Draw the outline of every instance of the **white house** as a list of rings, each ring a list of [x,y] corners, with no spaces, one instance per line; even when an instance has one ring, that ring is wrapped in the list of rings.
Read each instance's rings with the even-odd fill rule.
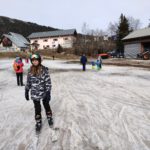
[[[58,47],[59,45],[63,47],[64,48],[72,48],[74,41],[75,43],[77,33],[75,29],[71,29],[67,30],[58,30],[54,31],[40,32],[32,33],[32,34],[28,36],[29,41],[30,39],[30,44],[32,45],[36,45],[36,48],[41,49],[54,49]]]
[[[20,51],[28,49],[29,45],[29,43],[26,38],[21,35],[17,33],[10,32],[7,34],[3,34],[0,42],[0,52],[7,51]]]

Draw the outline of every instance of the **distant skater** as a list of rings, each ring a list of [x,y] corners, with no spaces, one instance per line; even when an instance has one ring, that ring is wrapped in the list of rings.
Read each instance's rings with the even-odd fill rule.
[[[84,53],[81,57],[80,62],[81,63],[83,67],[82,70],[85,71],[86,71],[86,68],[87,58]]]
[[[19,86],[24,86],[23,81],[23,67],[24,65],[21,58],[20,57],[16,57],[16,58],[13,65],[14,71],[16,72],[17,84]]]
[[[102,60],[101,56],[98,57],[99,63],[99,67],[101,70],[102,66]]]

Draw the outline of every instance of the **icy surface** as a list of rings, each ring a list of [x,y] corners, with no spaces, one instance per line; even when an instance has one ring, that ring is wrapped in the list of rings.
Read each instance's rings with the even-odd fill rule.
[[[44,109],[42,109],[43,123],[43,127],[40,135],[36,135],[34,129],[35,122],[34,121],[34,109],[32,100],[27,102],[24,97],[24,87],[20,87],[16,86],[16,77],[12,67],[13,60],[2,59],[4,60],[0,60],[0,150],[78,150],[150,150],[150,71],[138,68],[128,67],[103,66],[103,69],[98,72],[91,69],[91,66],[87,66],[88,70],[82,73],[80,64],[65,64],[64,61],[52,61],[44,60],[43,64],[50,68],[52,83],[52,99],[50,103],[53,111],[55,125],[54,126],[57,130],[55,131],[49,128],[45,116]],[[30,65],[25,64],[24,82],[26,79],[26,73]],[[58,139],[53,143],[52,136],[57,136]]]

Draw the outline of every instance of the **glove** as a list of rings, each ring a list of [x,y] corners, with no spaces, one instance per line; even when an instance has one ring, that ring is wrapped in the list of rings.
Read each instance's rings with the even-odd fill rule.
[[[25,97],[28,102],[29,99],[29,90],[25,90]]]
[[[45,97],[46,100],[48,101],[52,100],[51,99],[50,91],[47,91]]]

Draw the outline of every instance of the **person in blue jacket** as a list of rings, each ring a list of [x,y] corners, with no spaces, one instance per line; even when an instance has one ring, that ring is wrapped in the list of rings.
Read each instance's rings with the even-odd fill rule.
[[[81,57],[80,61],[83,66],[83,71],[86,71],[86,68],[87,58],[84,53]]]
[[[102,67],[102,60],[101,56],[99,56],[96,63],[97,65],[97,70],[100,70]]]

